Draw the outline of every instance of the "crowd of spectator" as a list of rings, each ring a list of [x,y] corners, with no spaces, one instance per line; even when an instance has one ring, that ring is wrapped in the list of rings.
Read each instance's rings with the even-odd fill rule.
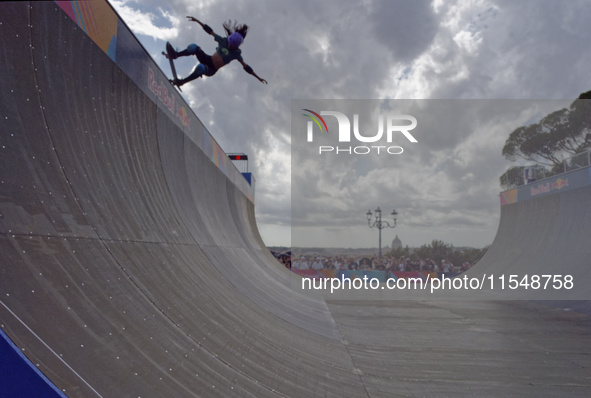
[[[279,261],[287,268],[294,270],[334,270],[338,271],[343,270],[366,270],[401,271],[432,272],[451,274],[455,274],[463,272],[470,268],[471,264],[466,262],[461,265],[454,265],[450,261],[443,259],[439,262],[429,258],[412,260],[409,258],[383,257],[379,260],[377,256],[369,257],[360,257],[338,256],[327,257],[301,256],[294,256],[291,258],[279,258]]]

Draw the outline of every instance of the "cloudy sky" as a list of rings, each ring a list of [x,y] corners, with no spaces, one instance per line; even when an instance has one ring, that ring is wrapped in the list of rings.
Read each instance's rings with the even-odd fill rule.
[[[242,48],[244,59],[268,85],[245,73],[236,61],[212,76],[183,86],[184,97],[226,152],[246,152],[250,157],[250,168],[256,177],[256,209],[259,228],[267,245],[377,247],[377,231],[368,229],[365,212],[380,206],[387,215],[395,208],[399,214],[396,230],[384,230],[383,241],[388,245],[397,233],[404,245],[417,246],[439,239],[457,246],[483,247],[493,241],[499,220],[499,177],[511,164],[500,155],[504,143],[511,131],[573,101],[580,93],[591,89],[590,0],[452,0],[280,1],[173,0],[167,4],[154,0],[109,0],[165,72],[170,68],[161,53],[167,40],[180,49],[197,42],[208,53],[213,53],[217,44],[195,23],[187,22],[186,15],[195,16],[222,35],[222,22],[232,18],[251,27]],[[419,124],[413,133],[419,143],[404,142],[404,154],[385,158],[377,155],[323,158],[294,149],[301,136],[292,130],[292,119],[307,119],[291,109],[297,99],[306,99],[320,110],[328,110],[320,100],[362,100],[360,108],[376,103],[370,99],[383,99],[378,107],[402,108],[406,113],[414,112]],[[195,62],[194,58],[177,62],[178,75],[187,76]],[[366,130],[377,127],[377,116],[367,113]]]

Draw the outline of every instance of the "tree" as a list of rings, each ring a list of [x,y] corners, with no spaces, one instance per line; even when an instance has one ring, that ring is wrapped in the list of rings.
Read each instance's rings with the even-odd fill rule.
[[[411,255],[409,246],[407,244],[404,248],[400,247],[401,248],[394,248],[390,250],[387,254],[388,257],[396,257],[394,258],[408,257]]]
[[[566,157],[572,156],[585,151],[591,149],[591,100],[591,91],[580,95],[569,107],[551,113],[537,123],[520,127],[513,131],[505,143],[502,153],[507,160],[514,161],[519,158],[544,166],[552,168],[559,167]]]
[[[450,253],[454,252],[453,246],[449,245],[442,241],[434,239],[431,244],[427,244],[423,245],[416,250],[417,255],[421,258],[425,259],[429,258],[435,261],[439,264],[442,259],[446,259],[450,257]]]

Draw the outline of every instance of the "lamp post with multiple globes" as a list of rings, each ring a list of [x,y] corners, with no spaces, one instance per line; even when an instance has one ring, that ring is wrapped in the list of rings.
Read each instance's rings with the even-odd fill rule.
[[[382,220],[382,211],[379,206],[372,214],[371,209],[366,213],[367,217],[368,225],[371,228],[377,228],[379,232],[379,247],[378,258],[382,258],[382,240],[381,233],[382,229],[387,228],[395,228],[397,221],[396,217],[398,213],[394,209],[391,214],[392,218],[392,224],[390,224],[390,221]],[[375,213],[375,218],[372,224],[372,217]]]

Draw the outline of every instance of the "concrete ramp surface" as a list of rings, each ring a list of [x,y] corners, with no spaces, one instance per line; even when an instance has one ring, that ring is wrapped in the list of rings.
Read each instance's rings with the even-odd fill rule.
[[[588,317],[568,312],[506,303],[458,303],[408,301],[354,302],[331,300],[297,289],[299,277],[283,269],[268,252],[258,232],[254,215],[254,188],[248,184],[107,2],[95,0],[74,2],[0,2],[0,343],[0,396],[30,396],[33,385],[35,396],[102,397],[367,397],[426,396],[587,396],[591,388],[591,340]]]

